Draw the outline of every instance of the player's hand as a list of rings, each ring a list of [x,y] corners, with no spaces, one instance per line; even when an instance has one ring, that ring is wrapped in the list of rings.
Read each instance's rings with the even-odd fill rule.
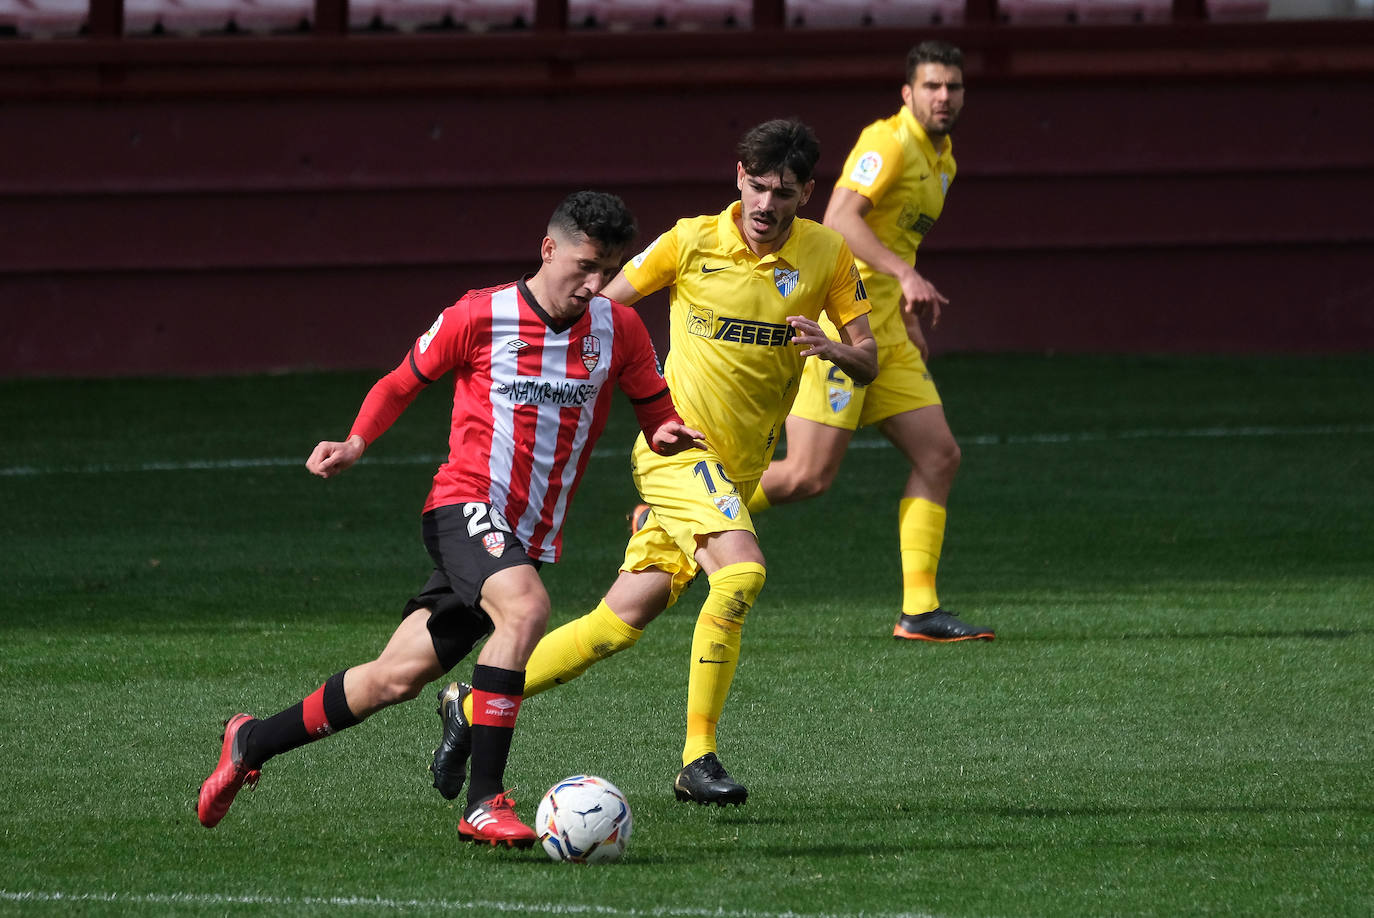
[[[705,449],[704,433],[690,428],[677,421],[667,421],[654,432],[650,446],[656,454],[670,456],[691,449]]]
[[[325,479],[338,475],[352,466],[362,455],[366,447],[366,443],[361,436],[353,435],[345,442],[322,441],[315,447],[307,461],[306,467],[309,472]]]
[[[909,338],[917,348],[923,361],[929,362],[929,348],[920,323],[919,317],[908,311],[903,311],[901,315]]]
[[[949,302],[933,285],[913,270],[909,274],[899,278],[903,297],[903,311],[921,316],[930,315],[932,329],[937,325],[941,314],[941,307]]]
[[[827,336],[816,321],[805,316],[789,316],[788,321],[794,331],[793,344],[802,348],[801,357],[818,356],[827,360],[837,342]]]

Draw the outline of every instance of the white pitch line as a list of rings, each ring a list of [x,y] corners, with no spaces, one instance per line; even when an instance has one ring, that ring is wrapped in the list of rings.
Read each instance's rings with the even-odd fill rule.
[[[672,907],[643,908],[555,903],[529,903],[483,900],[398,899],[382,897],[286,897],[263,895],[236,896],[220,894],[172,893],[139,894],[110,892],[17,891],[0,889],[0,901],[19,903],[100,903],[153,906],[182,905],[217,906],[265,906],[273,908],[294,908],[367,909],[431,914],[446,911],[471,911],[569,916],[594,916],[636,918],[862,918],[937,918],[927,913],[891,912],[834,913],[826,912],[766,911],[743,909]]]
[[[987,434],[957,437],[965,446],[1038,445],[1124,441],[1151,439],[1220,439],[1304,436],[1365,435],[1374,433],[1374,424],[1345,424],[1341,425],[1213,427],[1173,429],[1151,428],[1109,432],[1090,431],[1065,433]],[[304,459],[299,457],[261,457],[237,459],[166,461],[39,466],[28,465],[0,467],[0,477],[31,477],[51,475],[101,475],[105,474],[180,471],[236,471],[261,468],[304,468]],[[359,464],[387,466],[438,465],[447,458],[440,454],[422,454],[413,456],[365,458]],[[851,440],[850,449],[884,448],[889,442],[881,437],[865,435]],[[628,450],[600,448],[593,452],[593,459],[625,458]]]

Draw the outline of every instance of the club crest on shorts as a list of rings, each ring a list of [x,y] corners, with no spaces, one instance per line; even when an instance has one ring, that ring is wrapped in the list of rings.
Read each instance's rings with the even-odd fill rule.
[[[483,546],[493,558],[500,558],[504,552],[505,544],[505,538],[502,533],[492,531],[483,535]]]
[[[714,502],[720,512],[729,519],[733,521],[739,518],[741,511],[741,503],[738,494],[716,495]]]
[[[795,269],[775,268],[774,273],[775,285],[783,297],[787,297],[796,288],[799,278],[799,271]]]
[[[835,388],[833,387],[828,390],[828,401],[832,413],[838,413],[844,410],[850,402],[852,397],[852,391],[844,388]]]
[[[601,353],[601,345],[598,337],[594,335],[587,335],[582,338],[581,345],[581,359],[586,370],[590,373],[598,365]]]

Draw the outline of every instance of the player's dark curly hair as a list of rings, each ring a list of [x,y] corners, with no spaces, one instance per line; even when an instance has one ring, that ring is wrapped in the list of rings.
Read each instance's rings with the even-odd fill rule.
[[[919,64],[932,63],[959,68],[962,72],[964,65],[964,56],[959,48],[946,42],[937,40],[927,40],[911,48],[908,54],[906,64],[906,83],[911,84]]]
[[[608,249],[624,249],[635,239],[637,229],[634,217],[620,197],[604,192],[585,190],[572,193],[563,200],[551,216],[548,229],[551,234],[556,230],[570,238],[582,237],[593,240]]]
[[[737,155],[747,174],[756,176],[775,175],[781,176],[786,169],[791,169],[799,182],[804,183],[810,180],[820,156],[820,143],[810,127],[795,119],[776,119],[757,125],[746,133],[737,145]]]

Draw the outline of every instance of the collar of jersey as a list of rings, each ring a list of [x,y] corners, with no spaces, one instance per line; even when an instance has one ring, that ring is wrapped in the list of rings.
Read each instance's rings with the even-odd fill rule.
[[[952,155],[952,138],[946,136],[942,151],[937,151],[928,135],[908,106],[903,105],[899,111],[904,124],[916,139],[923,153],[932,165],[942,156]]]
[[[750,261],[760,263],[773,259],[795,267],[796,262],[792,255],[796,248],[802,219],[799,215],[794,220],[791,231],[784,245],[777,251],[765,256],[757,256],[744,240],[735,218],[741,214],[742,202],[737,200],[729,205],[718,217],[717,247],[715,252],[720,256],[734,261],[741,252]]]

